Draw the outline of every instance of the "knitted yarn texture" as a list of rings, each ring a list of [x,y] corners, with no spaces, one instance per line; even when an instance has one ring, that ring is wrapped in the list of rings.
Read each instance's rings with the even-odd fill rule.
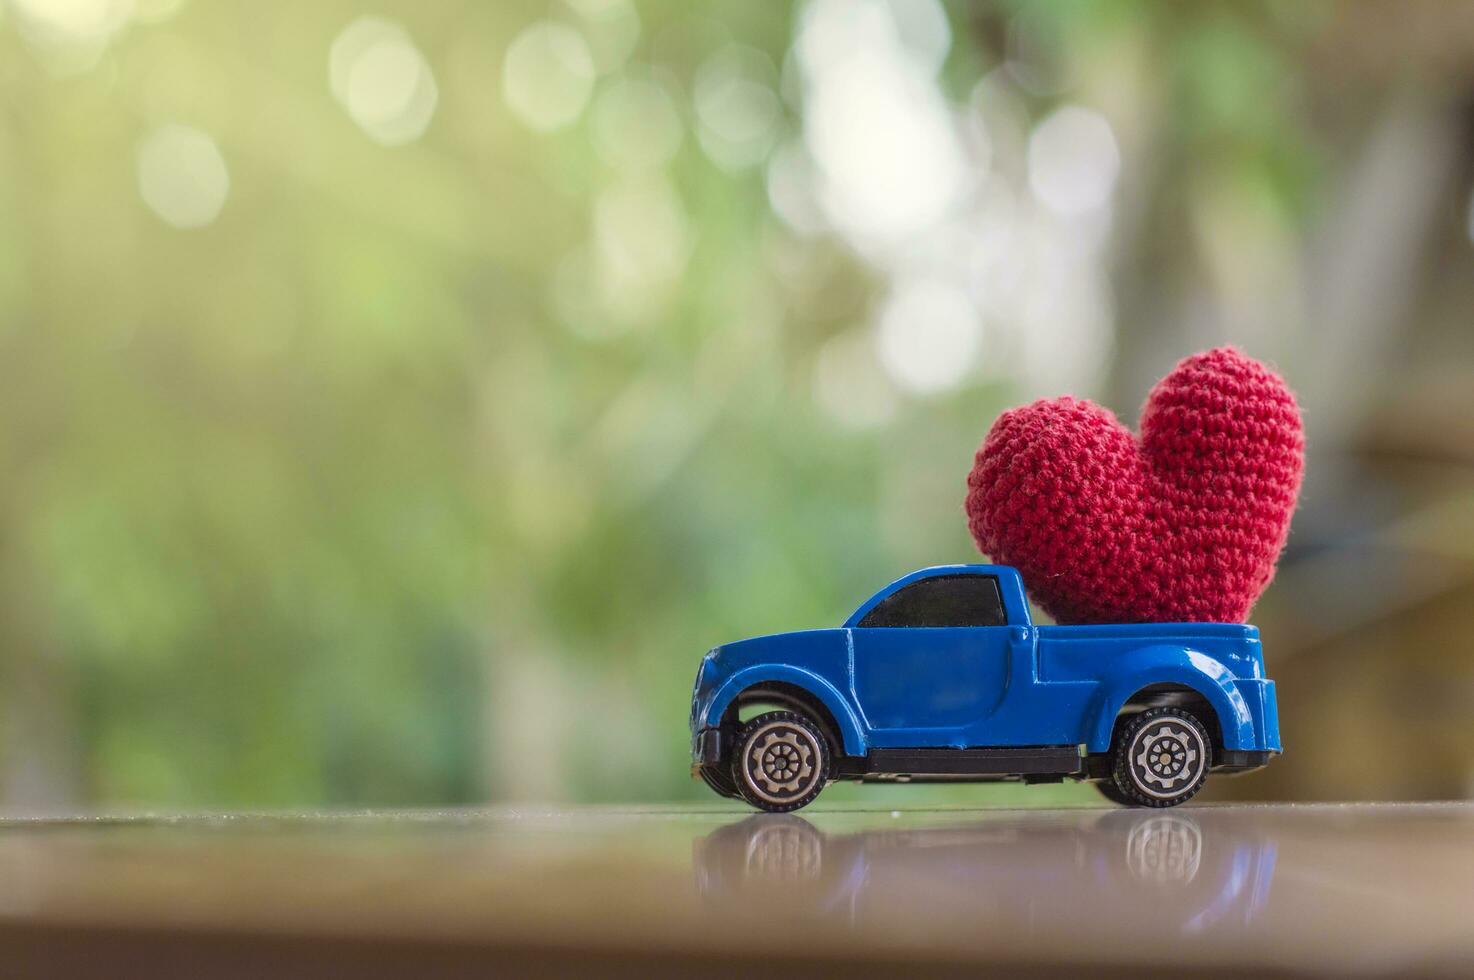
[[[1187,357],[1152,389],[1141,412],[1139,439],[1102,406],[1071,397],[1043,400],[1002,413],[976,454],[964,507],[977,548],[995,560],[1018,568],[1033,599],[1059,623],[1242,622],[1271,579],[1286,540],[1304,469],[1304,440],[1300,413],[1293,394],[1277,373],[1232,348],[1219,348]]]

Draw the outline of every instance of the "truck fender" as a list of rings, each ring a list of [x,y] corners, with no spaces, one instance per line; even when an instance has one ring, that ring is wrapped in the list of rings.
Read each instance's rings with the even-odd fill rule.
[[[817,674],[798,667],[779,665],[756,665],[739,671],[724,681],[711,702],[703,724],[715,725],[734,699],[743,691],[755,685],[768,682],[782,682],[801,688],[822,703],[834,718],[845,754],[849,756],[864,756],[868,748],[858,720],[848,702],[834,686]]]
[[[1212,657],[1187,647],[1162,645],[1135,650],[1121,658],[1097,693],[1089,726],[1088,750],[1092,752],[1108,751],[1117,716],[1128,700],[1142,689],[1155,684],[1180,684],[1202,695],[1216,713],[1225,749],[1253,748],[1256,743],[1252,715],[1228,668]]]

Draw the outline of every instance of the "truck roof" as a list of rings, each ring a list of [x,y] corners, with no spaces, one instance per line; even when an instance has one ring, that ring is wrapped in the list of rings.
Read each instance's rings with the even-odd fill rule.
[[[955,564],[925,567],[894,580],[880,590],[858,607],[841,628],[854,628],[868,612],[896,590],[924,579],[962,575],[986,575],[999,577],[1001,586],[1006,581],[1015,589],[1022,589],[1017,570],[1011,566],[986,564]]]

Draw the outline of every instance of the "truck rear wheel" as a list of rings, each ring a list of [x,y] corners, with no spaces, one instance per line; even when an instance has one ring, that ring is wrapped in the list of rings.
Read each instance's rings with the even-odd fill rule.
[[[831,763],[827,738],[817,725],[800,714],[790,711],[772,711],[758,716],[745,724],[739,733],[732,759],[732,778],[741,797],[755,807],[770,812],[787,812],[799,809],[815,799],[828,780]]]
[[[1156,707],[1133,716],[1122,729],[1113,752],[1113,773],[1115,787],[1126,801],[1138,806],[1161,808],[1180,804],[1195,796],[1206,780],[1212,761],[1212,742],[1203,723],[1191,712],[1175,707]]]

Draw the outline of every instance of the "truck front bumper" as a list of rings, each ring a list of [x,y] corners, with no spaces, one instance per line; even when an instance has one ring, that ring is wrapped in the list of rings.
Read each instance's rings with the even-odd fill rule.
[[[722,743],[721,732],[719,728],[712,727],[698,730],[692,737],[692,756],[693,766],[718,764],[722,756]]]

